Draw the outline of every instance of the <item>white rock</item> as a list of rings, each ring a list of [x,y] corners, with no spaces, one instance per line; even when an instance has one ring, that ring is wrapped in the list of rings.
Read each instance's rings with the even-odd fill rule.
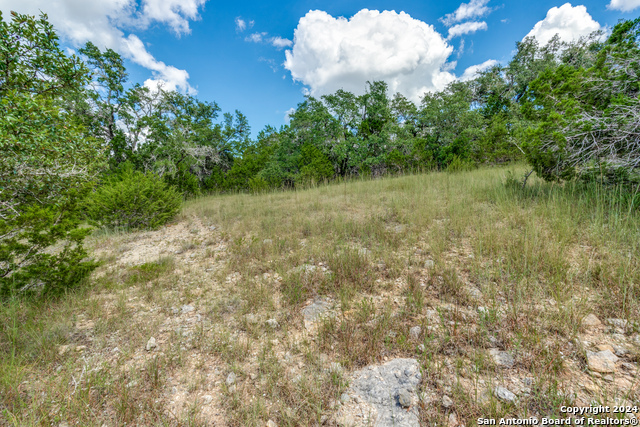
[[[236,374],[232,372],[230,372],[227,377],[226,380],[226,385],[228,386],[232,386],[236,381]]]
[[[150,351],[156,348],[157,348],[157,346],[156,341],[154,337],[150,337],[148,341],[145,348],[148,351]]]
[[[495,348],[489,350],[489,352],[497,366],[507,369],[512,368],[515,362],[513,357],[510,353],[505,351],[501,351]]]
[[[503,387],[499,386],[497,386],[494,390],[494,395],[499,399],[506,402],[511,402],[509,403],[515,402],[516,398],[515,394],[509,390]]]
[[[600,320],[593,314],[588,315],[582,319],[582,325],[586,327],[597,327],[601,325],[602,324]]]
[[[586,351],[587,362],[589,369],[595,372],[604,373],[611,373],[615,372],[615,364],[618,360],[618,358],[612,351],[608,350],[604,350],[596,352]]]
[[[277,329],[279,326],[279,324],[275,318],[271,318],[273,319],[268,319],[266,322],[267,325],[273,329]]]
[[[442,398],[442,406],[447,409],[453,406],[454,403],[450,397],[446,395],[445,394]]]

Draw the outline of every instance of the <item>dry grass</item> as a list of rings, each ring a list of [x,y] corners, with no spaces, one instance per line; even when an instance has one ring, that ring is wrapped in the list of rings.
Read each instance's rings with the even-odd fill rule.
[[[640,306],[640,216],[615,200],[613,191],[547,184],[532,179],[524,191],[507,178],[507,169],[482,169],[458,174],[437,173],[338,184],[299,191],[208,197],[188,202],[176,225],[157,233],[95,235],[93,246],[105,263],[91,283],[59,300],[36,303],[16,300],[5,303],[0,311],[0,422],[9,425],[123,425],[262,425],[271,419],[280,426],[333,424],[339,397],[347,385],[349,370],[401,356],[419,359],[423,370],[421,416],[424,424],[447,422],[452,411],[467,426],[479,417],[521,416],[560,416],[559,405],[638,400],[638,370],[625,374],[632,384],[611,382],[585,369],[584,346],[623,341],[630,347],[626,360],[637,365]],[[310,330],[305,329],[301,309],[315,297],[334,302],[333,314]],[[580,325],[587,313],[629,321],[627,329],[588,331]],[[498,401],[490,392],[494,385],[514,386],[522,384],[518,401],[513,405]],[[513,369],[500,369],[488,354],[489,347],[510,351],[517,361]],[[147,353],[143,348],[150,335],[158,339],[159,349]],[[447,410],[439,403],[446,393],[456,404]],[[409,334],[412,326],[422,326],[419,338]],[[226,381],[232,371],[236,381]],[[516,176],[524,170],[512,167]]]

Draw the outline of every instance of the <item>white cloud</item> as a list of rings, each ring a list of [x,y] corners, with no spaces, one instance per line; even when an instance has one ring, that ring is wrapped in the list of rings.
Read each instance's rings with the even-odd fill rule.
[[[290,47],[292,45],[292,41],[288,39],[277,36],[273,37],[267,37],[268,33],[266,32],[257,32],[245,37],[245,42],[262,43],[268,43],[277,48],[282,49],[286,47]]]
[[[601,29],[600,24],[594,20],[589,14],[585,6],[581,5],[573,7],[570,3],[566,3],[559,7],[552,7],[547,13],[545,19],[536,23],[532,30],[525,37],[535,37],[540,45],[545,45],[553,38],[555,34],[558,34],[561,40],[567,42],[575,41],[581,37],[586,36],[597,30]]]
[[[242,32],[249,28],[253,27],[255,23],[256,22],[252,20],[247,22],[247,21],[240,17],[236,17],[235,19],[236,29],[237,32]]]
[[[236,17],[235,20],[236,27],[236,31],[240,32],[244,31],[247,27],[246,21],[245,21],[239,17]]]
[[[207,0],[142,0],[142,14],[140,19],[145,27],[154,22],[158,22],[166,24],[170,26],[177,35],[190,33],[189,21],[199,19],[199,9],[204,5]]]
[[[471,80],[476,77],[478,73],[488,69],[494,66],[498,65],[498,61],[494,60],[488,60],[483,63],[471,66],[466,69],[463,74],[458,80],[465,81]]]
[[[290,108],[285,112],[284,119],[286,125],[290,124],[291,116],[297,110],[294,108]]]
[[[640,0],[611,0],[610,4],[606,5],[608,9],[617,10],[624,12],[629,12],[635,9],[640,7]]]
[[[294,79],[309,86],[309,93],[316,96],[333,92],[341,88],[359,94],[365,90],[365,81],[385,80],[391,93],[400,92],[418,103],[424,92],[442,89],[456,77],[446,69],[447,59],[454,50],[433,27],[402,12],[369,10],[363,9],[351,18],[335,18],[323,11],[311,11],[301,18],[295,31],[292,49],[285,52],[286,58],[284,65]]]
[[[456,23],[464,20],[478,18],[488,14],[492,9],[486,6],[489,0],[472,0],[468,3],[462,3],[453,13],[445,15],[446,16],[440,19],[446,26],[450,26]]]
[[[277,36],[270,39],[270,43],[275,47],[279,49],[292,46],[293,42],[291,40],[283,38]]]
[[[245,41],[250,42],[259,43],[263,42],[263,38],[268,34],[266,32],[262,32],[260,33],[254,33],[246,37],[245,36]]]
[[[185,92],[196,93],[188,82],[188,73],[157,60],[149,53],[140,38],[135,34],[124,35],[124,29],[144,29],[155,22],[168,25],[177,35],[189,33],[189,21],[199,18],[198,10],[207,0],[143,0],[139,5],[137,0],[105,0],[97,1],[75,0],[30,0],[26,2],[22,0],[2,0],[1,8],[6,20],[11,10],[15,10],[21,13],[39,16],[41,10],[46,13],[61,37],[77,47],[90,40],[101,49],[111,48],[132,61],[152,71],[152,77],[148,82],[164,82],[165,88],[176,88]]]
[[[488,27],[486,22],[482,21],[483,22],[475,22],[467,22],[460,24],[456,25],[448,29],[448,39],[459,36],[471,33],[474,33],[480,30],[487,30]]]

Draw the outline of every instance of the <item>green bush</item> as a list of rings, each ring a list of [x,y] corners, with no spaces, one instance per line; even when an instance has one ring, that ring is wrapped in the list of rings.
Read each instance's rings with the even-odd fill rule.
[[[86,199],[86,216],[97,225],[106,226],[112,228],[137,229],[154,229],[166,223],[175,217],[181,208],[182,200],[180,193],[166,183],[159,177],[151,173],[144,173],[128,169],[109,179]]]

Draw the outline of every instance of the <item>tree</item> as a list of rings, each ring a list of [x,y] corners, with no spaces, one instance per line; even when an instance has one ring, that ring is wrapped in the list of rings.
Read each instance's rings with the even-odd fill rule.
[[[606,43],[584,48],[597,52],[595,64],[587,68],[572,65],[561,65],[553,69],[548,69],[532,82],[524,107],[527,114],[534,122],[529,131],[530,141],[527,145],[527,156],[537,173],[548,180],[568,179],[576,176],[589,179],[596,177],[604,183],[640,182],[640,83],[640,47],[639,42],[640,18],[633,21],[625,21],[616,25]]]
[[[64,99],[82,90],[88,79],[88,70],[77,56],[67,57],[60,48],[55,32],[44,14],[39,18],[13,13],[11,22],[5,22],[0,15],[0,133],[0,221],[0,294],[6,296],[17,290],[37,290],[45,294],[54,293],[78,283],[92,268],[93,262],[82,261],[87,256],[81,242],[90,230],[79,228],[77,202],[91,182],[101,159],[99,144],[87,136],[85,129],[73,115],[61,108]],[[51,249],[58,242],[58,250]]]

